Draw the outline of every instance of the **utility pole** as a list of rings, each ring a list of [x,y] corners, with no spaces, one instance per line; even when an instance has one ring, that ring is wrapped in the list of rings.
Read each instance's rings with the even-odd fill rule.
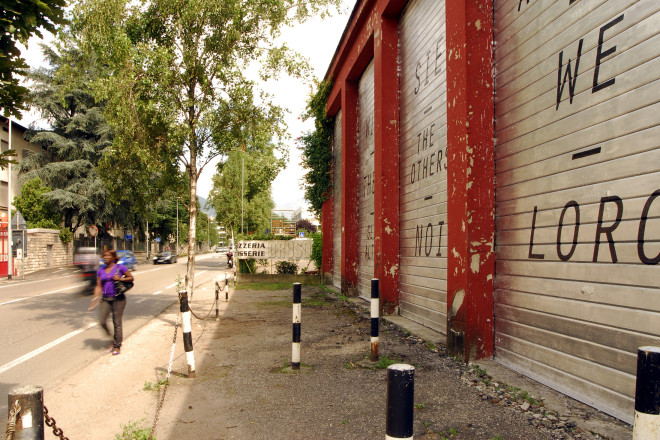
[[[243,208],[244,188],[244,157],[242,154],[242,165],[241,186],[241,233],[244,233],[243,224],[243,213],[244,209]]]
[[[8,279],[11,280],[13,276],[13,243],[11,219],[12,197],[11,191],[12,183],[12,166],[11,161],[8,165],[8,236],[8,249],[9,247],[8,256]],[[11,118],[8,118],[8,146],[10,151],[12,148],[12,125]]]

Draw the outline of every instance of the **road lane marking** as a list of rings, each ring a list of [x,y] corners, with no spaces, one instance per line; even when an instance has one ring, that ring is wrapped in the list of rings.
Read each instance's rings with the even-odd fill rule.
[[[172,284],[166,287],[165,289],[169,289],[176,286],[177,284],[178,283],[173,283],[175,284]]]
[[[78,284],[80,285],[76,285],[57,290],[35,295],[30,297],[26,297],[13,300],[2,303],[0,303],[0,306],[12,303],[23,301],[29,299],[36,298],[42,296],[60,292],[71,289],[83,287],[87,284]]]
[[[163,292],[164,291],[159,290],[159,291],[153,293],[153,295],[157,295]]]
[[[56,279],[60,280],[66,277],[74,277],[78,278],[80,276],[74,273],[73,275],[69,275],[54,277],[47,278],[36,280],[30,281],[26,281],[18,279],[14,279],[11,281],[4,282],[0,285],[0,289],[2,289],[19,285],[24,286],[22,285],[30,284],[46,282],[52,281],[52,280]]]
[[[0,374],[1,374],[14,367],[32,358],[81,333],[97,325],[97,322],[92,322],[81,328],[77,330],[71,332],[27,354],[20,357],[13,361],[6,364],[0,368]]]

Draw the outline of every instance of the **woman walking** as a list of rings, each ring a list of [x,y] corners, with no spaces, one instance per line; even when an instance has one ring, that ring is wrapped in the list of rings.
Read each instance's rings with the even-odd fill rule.
[[[90,305],[89,310],[93,309],[100,303],[100,323],[102,327],[110,337],[110,331],[107,325],[107,319],[111,312],[114,329],[114,337],[111,349],[113,355],[119,355],[123,339],[122,320],[123,313],[126,305],[126,297],[124,293],[116,294],[114,281],[120,280],[125,281],[133,281],[134,277],[126,267],[117,263],[118,259],[116,252],[113,250],[105,250],[102,255],[105,265],[99,268],[97,274],[97,283],[94,292],[94,296]]]

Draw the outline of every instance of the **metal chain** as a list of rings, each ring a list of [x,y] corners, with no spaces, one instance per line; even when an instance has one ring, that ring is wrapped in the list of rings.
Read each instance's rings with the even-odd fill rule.
[[[9,417],[7,422],[6,435],[6,440],[13,440],[15,432],[16,426],[16,422],[19,412],[20,414],[21,408],[18,400],[16,400],[13,406],[10,411]]]
[[[216,303],[217,299],[214,299],[214,301],[206,317],[202,318],[201,318],[193,312],[192,308],[189,305],[189,309],[191,313],[196,319],[200,320],[204,320],[208,318],[214,309],[213,307]]]
[[[48,412],[48,411],[45,405],[43,407],[45,423],[47,426],[52,427],[54,435],[62,440],[69,440],[68,437],[63,436],[63,432],[62,429],[58,428],[56,424],[56,422],[54,418],[49,417]]]
[[[162,393],[160,393],[158,401],[155,415],[154,420],[151,431],[149,435],[149,440],[152,440],[155,433],[155,429],[159,418],[160,412],[164,403],[165,396],[169,382],[174,357],[176,340],[177,336],[179,321],[179,314],[177,314],[176,320],[173,340],[167,373],[164,384]]]

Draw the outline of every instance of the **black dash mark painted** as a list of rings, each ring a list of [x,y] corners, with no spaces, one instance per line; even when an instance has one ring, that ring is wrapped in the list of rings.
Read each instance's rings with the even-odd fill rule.
[[[426,114],[432,110],[433,106],[434,105],[431,105],[425,109],[423,113],[424,114]]]
[[[593,155],[601,153],[601,147],[596,147],[596,148],[573,154],[572,159],[573,160],[579,159]]]
[[[424,200],[428,200],[432,199],[433,196],[431,194],[430,196],[426,196],[424,199]]]

